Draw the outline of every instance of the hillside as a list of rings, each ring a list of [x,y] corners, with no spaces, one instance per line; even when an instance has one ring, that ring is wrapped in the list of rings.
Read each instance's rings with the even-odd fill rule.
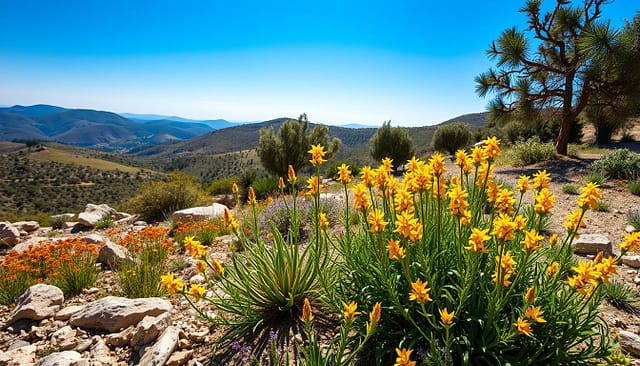
[[[67,109],[55,106],[41,105],[33,106],[15,106],[7,108],[0,108],[0,140],[7,141],[25,141],[29,140],[48,141],[54,141],[102,150],[125,152],[133,148],[172,141],[189,139],[214,130],[210,125],[203,123],[162,120],[139,122],[111,112],[82,109]]]

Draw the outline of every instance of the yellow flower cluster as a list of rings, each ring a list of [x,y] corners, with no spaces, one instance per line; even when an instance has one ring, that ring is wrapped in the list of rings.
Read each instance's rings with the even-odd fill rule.
[[[484,244],[491,238],[488,234],[489,229],[485,229],[473,228],[471,233],[469,237],[468,244],[470,244],[464,248],[466,249],[475,252],[487,253],[488,252]]]
[[[425,281],[423,283],[421,279],[417,279],[416,281],[411,284],[412,289],[409,298],[411,301],[415,301],[420,304],[425,304],[423,303],[433,301],[430,297],[429,293],[431,289],[428,287],[428,283]]]
[[[507,287],[511,284],[510,277],[516,272],[514,267],[517,263],[512,257],[510,252],[508,251],[501,256],[496,256],[494,261],[498,264],[492,276],[493,282],[497,285],[501,278],[502,281],[502,286]]]
[[[390,239],[387,244],[387,248],[389,253],[389,259],[396,260],[402,260],[405,256],[405,249],[400,246],[398,240]]]
[[[414,366],[416,365],[416,361],[411,361],[410,358],[411,354],[414,350],[408,350],[405,348],[400,349],[396,348],[396,352],[397,356],[394,366]]]
[[[319,144],[315,145],[311,145],[311,149],[307,152],[312,155],[312,159],[310,161],[313,166],[318,166],[322,164],[327,161],[324,158],[324,157],[326,153],[324,150],[324,146],[320,145],[322,144]]]
[[[166,288],[168,293],[171,295],[176,295],[174,294],[180,293],[184,290],[185,286],[183,282],[180,278],[176,278],[174,272],[170,272],[165,275],[161,275],[161,287]]]
[[[622,243],[620,245],[621,250],[625,252],[629,251],[636,252],[637,252],[640,245],[640,232],[632,232],[634,233],[626,234],[624,235],[625,241]]]
[[[568,283],[582,294],[586,296],[590,295],[593,290],[598,286],[600,282],[609,283],[609,274],[615,274],[617,270],[617,266],[616,259],[610,256],[606,258],[604,258],[601,251],[592,261],[580,261],[577,267],[572,267],[572,269],[576,274],[573,276],[568,278]]]
[[[201,242],[194,239],[194,236],[188,236],[184,238],[184,246],[186,251],[194,258],[199,259],[206,257],[207,251],[205,247],[201,243]]]
[[[407,238],[412,241],[416,242],[422,239],[423,231],[423,227],[419,220],[415,217],[414,213],[408,211],[404,211],[397,215],[396,220],[396,228],[394,232],[398,233],[405,238]]]
[[[338,167],[338,171],[339,177],[338,175],[337,181],[344,184],[348,184],[350,183],[352,179],[351,174],[352,174],[350,169],[349,166],[343,163]]]

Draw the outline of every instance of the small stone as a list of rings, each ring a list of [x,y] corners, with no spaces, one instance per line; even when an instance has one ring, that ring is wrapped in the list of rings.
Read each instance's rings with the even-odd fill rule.
[[[30,343],[23,340],[18,340],[14,342],[7,348],[7,351],[9,351],[23,347],[31,345]]]
[[[633,282],[637,285],[640,285],[640,276],[636,276],[633,281],[635,281]]]
[[[88,339],[78,345],[77,346],[74,350],[81,353],[84,352],[90,348],[93,343],[94,342],[90,339]]]
[[[133,333],[131,340],[131,345],[135,348],[154,341],[170,324],[171,320],[171,315],[169,311],[156,316],[145,316],[137,325]]]
[[[12,225],[17,228],[17,229],[22,231],[29,232],[29,233],[39,229],[40,227],[39,223],[36,221],[22,221],[18,222],[14,222]]]
[[[640,268],[640,255],[623,255],[622,260],[623,264],[627,265],[634,268]]]
[[[99,292],[101,290],[97,289],[99,288],[94,287],[83,290],[83,292],[86,294],[94,294]]]
[[[187,339],[180,339],[178,342],[178,348],[182,350],[192,348],[192,343]]]
[[[67,366],[65,365],[74,366],[82,366],[89,365],[88,361],[82,359],[81,354],[75,351],[64,351],[53,353],[39,360],[34,366]]]
[[[20,239],[20,230],[15,227],[8,222],[0,222],[0,245],[2,246],[7,245],[12,246],[18,243]]]
[[[625,226],[625,232],[630,233],[632,233],[636,231],[634,226],[632,225],[629,225]]]
[[[133,226],[147,226],[147,222],[146,221],[138,220],[133,223]]]
[[[36,358],[37,348],[35,345],[28,344],[28,345],[16,348],[10,349],[5,352],[0,352],[0,365],[7,366],[20,366],[24,365],[33,364]]]
[[[165,365],[170,356],[176,348],[178,341],[178,334],[179,332],[177,328],[173,326],[169,326],[165,330],[156,343],[145,351],[138,365],[143,366]]]
[[[182,351],[174,352],[169,359],[166,364],[166,366],[182,366],[187,364],[193,357],[194,350],[182,350]]]
[[[636,270],[627,270],[626,273],[630,275],[633,275],[638,273],[638,271]]]
[[[604,252],[604,254],[612,254],[612,246],[611,242],[607,236],[602,234],[584,234],[574,241],[574,249],[575,253],[582,254],[590,254],[594,255],[600,252]]]
[[[205,338],[209,333],[209,329],[205,329],[205,330],[198,332],[190,332],[188,335],[188,339],[189,339],[197,343],[201,343],[204,342]]]
[[[122,347],[130,343],[133,335],[134,327],[135,326],[131,326],[118,333],[109,334],[105,338],[105,342],[110,345],[117,347]]]
[[[72,346],[68,348],[62,347],[61,345],[64,341],[66,346],[69,346],[69,342],[65,342],[73,339],[76,335],[76,331],[68,325],[54,332],[51,336],[51,344],[54,346],[58,346],[63,349],[67,350],[76,347],[77,343]]]
[[[204,276],[200,274],[196,274],[189,279],[189,284],[200,284],[204,282],[205,281],[205,277]]]
[[[640,336],[634,333],[624,330],[620,330],[619,335],[619,342],[622,349],[630,354],[635,357],[640,357]]]
[[[303,345],[304,343],[304,341],[301,335],[302,334],[297,333],[296,335],[295,333],[294,339],[295,343],[299,345]]]

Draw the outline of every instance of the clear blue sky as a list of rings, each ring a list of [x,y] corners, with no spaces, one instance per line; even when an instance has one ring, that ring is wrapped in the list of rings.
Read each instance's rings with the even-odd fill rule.
[[[88,0],[78,1],[0,0],[0,105],[51,104],[75,108],[88,108],[123,112],[174,115],[197,119],[223,118],[238,121],[260,121],[284,116],[295,117],[306,111],[311,121],[332,124],[355,123],[378,125],[389,119],[393,125],[429,125],[466,113],[484,111],[487,101],[474,94],[474,77],[491,66],[484,53],[489,44],[506,28],[516,25],[523,28],[524,16],[517,12],[525,0],[395,1],[302,0],[294,1],[227,1],[209,0],[159,1]],[[605,16],[618,26],[640,9],[639,0],[617,0],[604,8]]]

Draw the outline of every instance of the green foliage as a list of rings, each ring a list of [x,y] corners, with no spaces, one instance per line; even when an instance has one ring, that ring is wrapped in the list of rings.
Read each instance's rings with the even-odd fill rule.
[[[603,284],[603,296],[610,304],[619,309],[637,314],[640,313],[640,310],[635,306],[640,300],[635,289],[627,285],[622,281],[611,281],[611,282]]]
[[[99,230],[101,229],[105,229],[113,227],[114,223],[114,221],[112,218],[108,217],[107,217],[100,220],[95,224],[94,228]]]
[[[598,200],[596,203],[596,207],[595,210],[599,212],[608,212],[610,208],[610,205],[606,202],[602,200]]]
[[[465,123],[459,122],[454,122],[454,123],[443,125],[439,127],[434,134],[432,144],[436,151],[445,151],[452,155],[458,150],[467,147],[472,141],[473,137],[470,126]]]
[[[542,143],[539,138],[534,137],[526,141],[516,143],[507,153],[507,156],[511,161],[514,166],[523,166],[532,164],[557,158],[555,147],[550,143]]]
[[[588,183],[592,183],[596,184],[601,187],[605,184],[607,180],[607,176],[604,175],[599,173],[590,173],[586,178],[586,182]]]
[[[96,261],[96,253],[87,252],[83,252],[72,256],[61,266],[55,277],[51,280],[52,284],[61,289],[65,295],[76,295],[81,293],[83,289],[90,287],[98,280],[98,272],[95,267]]]
[[[258,155],[263,166],[268,172],[278,177],[286,177],[289,164],[296,172],[308,164],[309,157],[307,152],[310,148],[310,146],[319,144],[323,146],[328,150],[325,158],[328,159],[337,151],[341,141],[336,138],[329,142],[329,130],[326,126],[316,125],[307,136],[308,122],[306,114],[302,114],[298,120],[289,120],[281,125],[277,135],[275,133],[273,128],[260,129],[260,138],[257,150]]]
[[[223,194],[232,194],[232,185],[239,182],[237,177],[229,177],[227,178],[221,178],[213,180],[209,184],[206,188],[206,192],[212,195]]]
[[[620,149],[603,155],[600,159],[591,164],[590,169],[594,171],[612,178],[632,180],[640,177],[640,154],[634,153],[627,149]]]
[[[278,179],[271,177],[259,179],[252,183],[257,200],[262,200],[274,195],[279,191],[278,183]]]
[[[567,194],[574,195],[575,195],[579,194],[578,187],[574,185],[571,184],[567,184],[562,186],[562,191]]]
[[[129,200],[126,204],[127,209],[133,213],[140,214],[143,219],[149,221],[155,220],[160,221],[171,215],[175,211],[200,205],[205,205],[210,203],[210,197],[200,188],[198,183],[192,178],[181,172],[173,172],[169,174],[168,181],[164,181],[148,182],[144,183],[138,195]]]
[[[393,160],[393,166],[396,168],[403,164],[415,154],[415,149],[413,145],[413,141],[406,129],[399,127],[394,128],[390,126],[391,121],[387,121],[378,129],[370,141],[370,154],[378,162],[385,158],[389,158]]]
[[[634,227],[635,231],[640,231],[640,210],[636,209],[634,210],[629,210],[627,214],[627,223],[630,225]]]
[[[0,278],[5,279],[0,282],[0,305],[10,305],[14,303],[16,299],[26,291],[30,286],[34,284],[34,278],[30,273],[23,271],[12,271],[4,267],[0,266]]]

